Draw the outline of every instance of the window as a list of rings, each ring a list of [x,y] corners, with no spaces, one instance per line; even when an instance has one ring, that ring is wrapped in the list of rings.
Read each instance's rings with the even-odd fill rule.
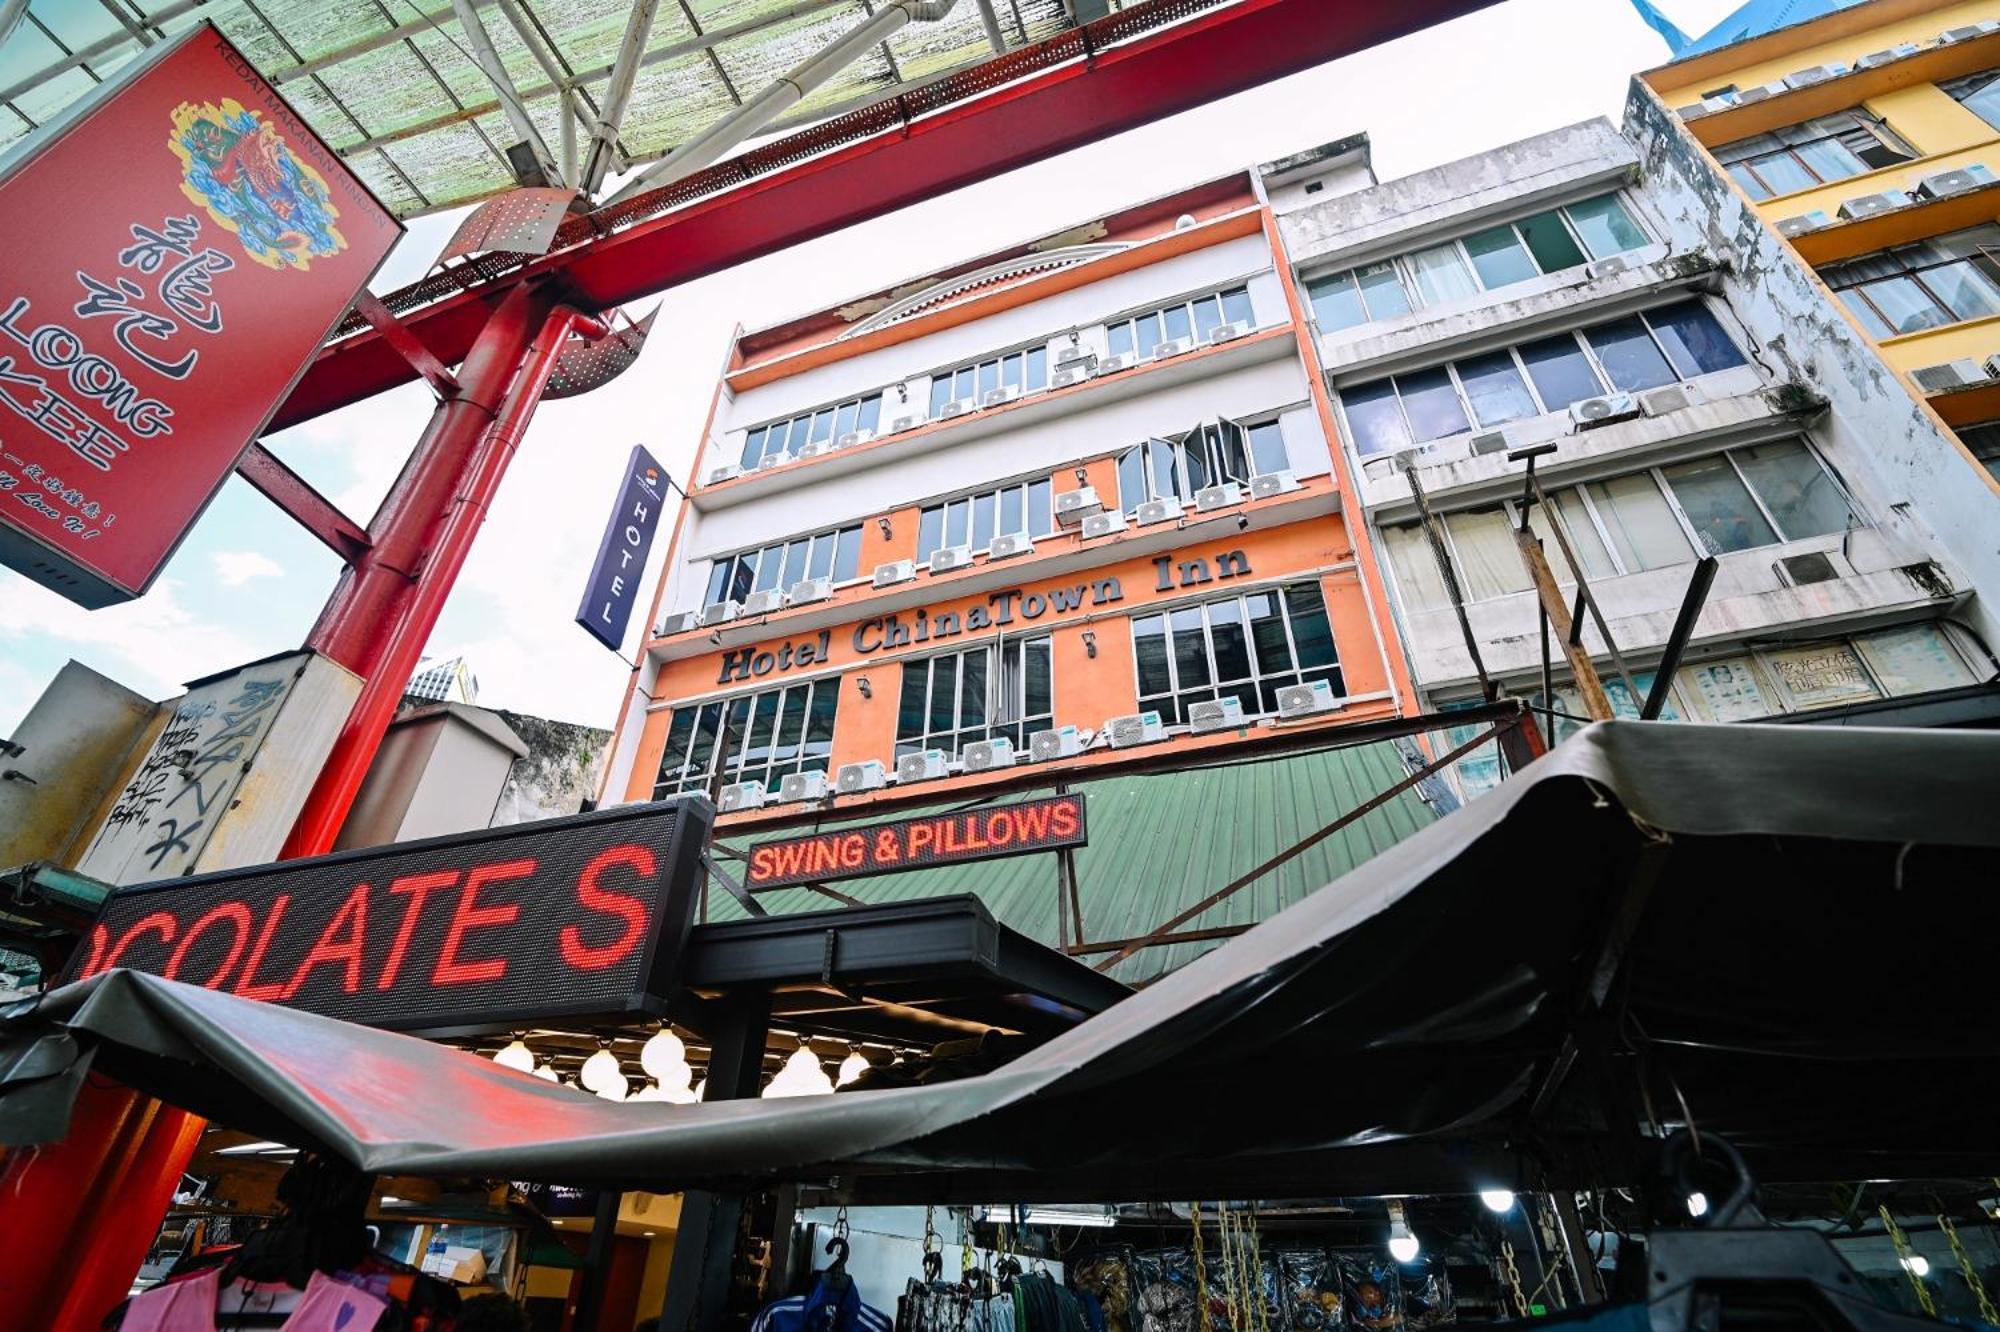
[[[1693,562],[1698,549],[1716,555],[1842,531],[1860,524],[1836,478],[1801,441],[1789,440],[1734,450],[1698,460],[1553,491],[1548,495],[1584,577],[1594,580]],[[1514,540],[1516,511],[1510,506],[1442,515],[1439,536],[1467,602],[1533,590]],[[1418,524],[1383,529],[1387,559],[1404,605],[1411,610],[1445,609],[1452,604],[1427,536]],[[1534,519],[1551,570],[1561,585],[1576,582],[1544,513]]]
[[[1884,338],[2000,313],[2000,224],[1989,223],[1825,268],[1821,274],[1872,336]]]
[[[1006,738],[1017,750],[1025,752],[1028,736],[1053,726],[1052,651],[1049,635],[1007,640],[903,664],[895,757],[936,748],[956,757],[963,745],[991,738]]]
[[[2000,129],[2000,69],[1992,69],[1938,84],[1943,91],[1982,119],[1990,126]]]
[[[882,395],[878,392],[866,397],[819,409],[790,419],[756,427],[747,434],[740,465],[745,469],[754,468],[766,457],[796,457],[807,443],[830,442],[852,431],[864,429],[873,431],[879,427]]]
[[[1409,313],[1415,308],[1457,300],[1581,265],[1591,260],[1645,246],[1647,238],[1615,193],[1501,224],[1399,257],[1314,279],[1306,289],[1320,330],[1330,332]]]
[[[956,400],[982,401],[986,393],[996,388],[1011,387],[1027,391],[1045,388],[1048,383],[1048,359],[1046,346],[1035,346],[994,358],[939,372],[931,377],[930,417],[936,418],[948,402]]]
[[[1118,460],[1119,502],[1129,514],[1148,500],[1172,496],[1192,505],[1198,490],[1230,480],[1246,486],[1253,476],[1284,469],[1290,465],[1279,425],[1275,420],[1248,426],[1221,419],[1176,436],[1156,438],[1126,451]]]
[[[1115,356],[1135,353],[1148,357],[1160,342],[1181,339],[1205,340],[1209,332],[1224,323],[1255,324],[1247,287],[1239,286],[1217,293],[1107,323],[1108,354]]]
[[[1185,722],[1188,705],[1223,698],[1237,698],[1246,716],[1275,713],[1277,691],[1288,684],[1326,680],[1337,696],[1345,692],[1321,591],[1317,585],[1307,582],[1199,603],[1134,618],[1133,631],[1140,709],[1157,710],[1168,725]]]
[[[1957,433],[1961,441],[1996,479],[2000,479],[2000,421],[1958,428]]]
[[[725,785],[741,781],[761,781],[775,794],[784,776],[803,770],[825,770],[830,755],[840,683],[836,676],[724,700],[675,708],[653,796],[656,800],[683,793],[708,791],[718,769]]]
[[[1044,477],[1006,485],[996,490],[961,497],[925,507],[920,513],[917,560],[924,563],[938,550],[968,545],[974,552],[988,549],[996,535],[1025,534],[1038,539],[1054,533],[1050,478]]]
[[[837,583],[857,577],[862,528],[858,524],[805,536],[714,560],[704,604],[741,599],[754,591],[787,590],[802,579],[830,577]]]
[[[1915,158],[1915,153],[1878,116],[1858,108],[1720,146],[1714,150],[1717,159],[1754,200],[1762,200],[1841,180]]]
[[[1611,391],[1634,392],[1744,364],[1744,358],[1722,326],[1701,302],[1691,300],[1424,370],[1341,390],[1341,402],[1357,452],[1365,455],[1390,452],[1479,428],[1489,429],[1511,421],[1566,409],[1574,402]]]

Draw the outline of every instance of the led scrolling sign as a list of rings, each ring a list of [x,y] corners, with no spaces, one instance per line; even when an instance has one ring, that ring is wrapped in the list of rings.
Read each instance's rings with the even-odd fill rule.
[[[925,868],[1083,845],[1088,841],[1083,796],[1068,794],[1001,806],[931,815],[757,843],[748,850],[746,884],[753,889],[814,883]]]

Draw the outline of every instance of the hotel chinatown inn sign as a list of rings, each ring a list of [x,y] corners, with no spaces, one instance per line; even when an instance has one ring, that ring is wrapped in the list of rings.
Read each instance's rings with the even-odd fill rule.
[[[92,95],[0,176],[0,231],[9,249],[0,271],[0,561],[77,602],[95,608],[143,593],[396,240],[402,228],[225,39],[205,22],[154,49]]]

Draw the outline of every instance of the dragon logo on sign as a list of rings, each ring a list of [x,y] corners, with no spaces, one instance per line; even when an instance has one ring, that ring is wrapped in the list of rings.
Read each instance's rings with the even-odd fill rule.
[[[250,260],[270,268],[307,270],[313,258],[337,254],[347,247],[346,239],[334,224],[338,214],[324,177],[293,153],[281,135],[258,113],[227,97],[220,103],[181,103],[173,113],[169,146],[182,163],[182,191],[224,228],[236,234]]]

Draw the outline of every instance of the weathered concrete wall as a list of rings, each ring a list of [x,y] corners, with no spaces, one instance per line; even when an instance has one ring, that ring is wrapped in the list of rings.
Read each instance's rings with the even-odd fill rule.
[[[493,827],[580,812],[584,800],[595,797],[606,767],[611,732],[601,729],[502,711],[498,715],[530,750],[515,763],[490,818]]]
[[[1776,379],[1797,381],[1827,399],[1831,410],[1813,429],[1814,438],[1876,524],[1931,554],[1953,585],[1974,594],[1959,613],[1992,649],[2000,640],[1994,597],[2000,590],[2000,500],[1979,477],[1938,420],[1911,395],[1803,261],[1763,223],[1730,181],[1712,168],[1699,146],[1660,100],[1635,79],[1628,98],[1624,131],[1637,150],[1654,218],[1676,250],[1704,248],[1723,265],[1721,293],[1756,342]]]

